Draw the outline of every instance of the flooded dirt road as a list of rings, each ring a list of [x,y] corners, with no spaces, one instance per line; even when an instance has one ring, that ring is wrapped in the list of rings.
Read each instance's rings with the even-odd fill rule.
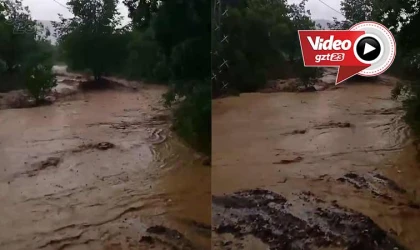
[[[420,249],[418,233],[420,229],[420,198],[417,192],[420,187],[420,169],[416,159],[415,149],[410,140],[410,131],[401,119],[403,113],[398,102],[391,100],[391,86],[380,84],[342,84],[337,89],[310,93],[254,93],[214,100],[213,104],[212,181],[213,207],[213,237],[212,242],[214,249],[300,249]]]
[[[163,109],[160,103],[161,96],[166,90],[163,86],[145,85],[136,90],[107,90],[77,93],[52,105],[26,109],[10,109],[0,110],[0,232],[0,249],[10,250],[21,249],[27,250],[38,249],[53,250],[114,249],[210,249],[210,168],[202,165],[198,155],[182,143],[171,133],[169,111]]]

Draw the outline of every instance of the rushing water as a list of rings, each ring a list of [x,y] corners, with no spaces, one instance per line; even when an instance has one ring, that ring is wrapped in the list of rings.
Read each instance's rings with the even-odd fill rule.
[[[190,240],[197,249],[210,249],[209,229],[210,221],[210,168],[202,166],[198,156],[171,133],[169,111],[161,108],[160,99],[166,88],[160,86],[144,85],[137,91],[115,90],[96,91],[76,94],[66,101],[59,101],[52,105],[27,109],[10,109],[0,110],[0,229],[0,249],[12,250],[18,249],[149,249],[152,243],[159,249],[160,245],[149,241],[140,241],[150,226],[160,225],[176,230],[185,236],[184,243]],[[178,236],[169,240],[175,241],[180,240]]]
[[[335,200],[339,204],[367,215],[385,231],[389,233],[408,249],[419,249],[420,211],[417,205],[407,206],[403,204],[418,204],[420,198],[416,191],[420,189],[420,169],[416,159],[416,152],[411,143],[409,130],[402,120],[402,111],[398,102],[391,100],[391,86],[376,84],[343,84],[337,89],[311,93],[277,93],[265,94],[259,93],[243,94],[239,97],[232,97],[214,100],[213,105],[212,194],[219,195],[245,189],[262,188],[276,192],[291,200],[297,199],[297,192],[310,191],[324,200]],[[354,173],[358,176],[370,176],[374,174],[381,174],[392,180],[407,192],[402,194],[378,188],[382,186],[374,182],[359,186],[336,180],[350,173]],[[265,249],[258,240],[251,241],[246,249]],[[296,209],[295,214],[302,212]]]

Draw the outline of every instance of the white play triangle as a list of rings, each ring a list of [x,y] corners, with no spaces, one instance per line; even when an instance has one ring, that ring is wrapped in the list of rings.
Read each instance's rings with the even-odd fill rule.
[[[376,50],[376,48],[372,46],[368,43],[365,43],[364,51],[363,54],[365,55],[375,50]]]

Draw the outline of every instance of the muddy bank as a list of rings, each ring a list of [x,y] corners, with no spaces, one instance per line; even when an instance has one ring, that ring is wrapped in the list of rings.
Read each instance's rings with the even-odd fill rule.
[[[268,81],[265,87],[258,92],[265,93],[288,92],[311,92],[329,90],[334,90],[337,74],[337,68],[322,68],[322,72],[319,77],[311,80],[309,86],[305,86],[299,78],[282,79],[272,80]],[[364,81],[368,83],[381,84],[383,85],[394,86],[401,81],[394,77],[386,75],[381,75],[374,78],[361,77],[357,75],[343,83],[351,84],[358,83],[364,83],[359,81]]]
[[[213,222],[214,230],[220,240],[218,246],[222,249],[244,249],[242,248],[231,248],[233,241],[223,241],[223,234],[232,234],[239,243],[244,236],[250,235],[262,241],[271,249],[300,250],[338,247],[342,249],[355,250],[386,250],[405,249],[367,217],[355,211],[343,207],[334,202],[330,203],[320,199],[309,191],[296,194],[296,199],[290,200],[276,193],[267,190],[256,189],[237,192],[231,195],[213,197]]]
[[[212,194],[218,197],[236,197],[241,190],[263,189],[283,197],[294,208],[289,212],[295,217],[301,219],[319,219],[318,214],[306,213],[305,207],[318,208],[322,204],[334,205],[333,201],[342,208],[350,211],[358,218],[369,218],[372,222],[369,227],[386,233],[386,238],[394,239],[397,247],[401,246],[405,249],[418,249],[420,241],[417,235],[420,223],[419,196],[417,191],[420,187],[420,172],[416,158],[416,149],[411,142],[410,131],[402,119],[403,111],[400,104],[391,99],[392,84],[381,83],[341,84],[333,91],[325,91],[309,93],[254,93],[214,100],[212,108],[212,130]],[[214,249],[223,249],[223,244],[228,245],[233,249],[240,243],[244,249],[267,249],[270,243],[252,234],[244,235],[244,240],[235,241],[232,232],[222,236],[224,243],[213,242]],[[324,202],[305,202],[300,194],[308,191]],[[233,210],[234,215],[242,218],[240,214],[248,214],[247,209]],[[225,213],[221,212],[220,218],[230,218],[230,212],[228,208]],[[213,204],[213,208],[221,210],[226,205]],[[346,249],[331,245],[328,249]],[[239,200],[244,199],[250,195],[246,194]],[[306,204],[301,207],[296,204]],[[348,246],[353,245],[348,240]],[[385,250],[389,245],[383,245]],[[257,211],[261,215],[264,211]]]
[[[161,97],[166,90],[164,86],[149,85],[136,89],[109,89],[98,91],[76,92],[69,98],[60,98],[51,105],[42,107],[0,110],[0,202],[2,206],[0,228],[0,249],[16,250],[39,249],[78,249],[150,249],[153,245],[157,249],[165,249],[173,245],[179,247],[184,244],[192,249],[210,249],[210,230],[201,225],[211,225],[210,168],[202,166],[200,156],[183,144],[171,131],[171,112],[162,106]],[[156,230],[158,226],[166,229]],[[151,244],[147,237],[153,238]]]
[[[16,90],[5,93],[0,93],[0,109],[16,108],[27,108],[50,105],[58,101],[74,99],[76,94],[83,92],[106,90],[129,91],[136,91],[139,89],[147,89],[147,86],[143,82],[131,81],[114,77],[104,77],[98,81],[94,81],[92,77],[88,75],[84,75],[66,72],[66,67],[60,67],[56,66],[52,68],[56,76],[57,86],[52,89],[41,103],[36,103],[34,99],[26,90]]]
[[[146,231],[148,235],[144,236],[140,239],[140,244],[146,247],[156,249],[154,248],[160,247],[167,248],[175,250],[190,250],[197,249],[190,240],[187,239],[183,234],[176,230],[170,229],[163,226],[151,226]],[[210,232],[210,229],[207,230]]]
[[[330,87],[335,85],[337,70],[336,68],[323,68],[322,72],[320,77],[316,79],[312,79],[310,86],[305,86],[299,78],[284,79],[272,80],[268,81],[265,87],[259,91],[262,93],[289,92],[309,92],[326,90]]]

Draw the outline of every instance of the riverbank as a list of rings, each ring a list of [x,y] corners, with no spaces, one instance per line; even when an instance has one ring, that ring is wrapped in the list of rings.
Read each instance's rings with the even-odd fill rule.
[[[266,86],[259,91],[261,93],[291,92],[311,92],[329,90],[334,89],[336,85],[335,86],[336,77],[338,72],[338,68],[334,67],[335,68],[321,68],[322,72],[320,77],[311,80],[310,84],[308,86],[304,86],[299,78],[281,79],[268,81]],[[375,84],[380,84],[384,85],[395,86],[400,80],[392,76],[388,75],[380,75],[373,79]],[[354,79],[351,79],[346,82],[341,84],[352,83],[357,83],[358,78]],[[372,78],[365,78],[364,80],[372,82]]]
[[[124,79],[113,77],[104,77],[100,84],[93,82],[90,76],[76,73],[67,72],[67,66],[53,66],[53,72],[56,76],[57,82],[57,86],[52,89],[50,93],[48,93],[45,99],[44,105],[49,105],[57,101],[68,100],[73,96],[79,93],[94,90],[104,90],[108,89],[121,90],[130,90],[135,91],[139,89],[146,89],[149,87],[155,88],[154,87],[160,88],[164,87],[154,84],[147,84],[137,81],[129,81]],[[0,109],[19,108],[29,108],[39,106],[26,90],[22,89],[23,90],[15,90],[4,93],[0,93]]]

